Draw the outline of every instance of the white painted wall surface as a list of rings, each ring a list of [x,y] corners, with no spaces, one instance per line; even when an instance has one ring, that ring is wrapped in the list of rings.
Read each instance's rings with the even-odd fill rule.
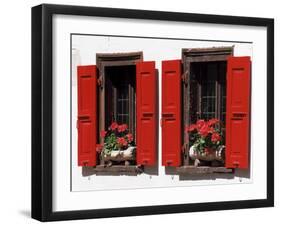
[[[159,107],[158,118],[161,119],[161,61],[166,60],[181,59],[181,54],[182,48],[224,47],[234,46],[234,56],[250,56],[252,59],[253,47],[252,43],[227,42],[207,41],[154,39],[148,38],[117,37],[103,36],[79,35],[72,35],[72,125],[75,125],[72,128],[72,191],[99,190],[128,189],[162,187],[192,186],[225,184],[246,183],[251,183],[250,170],[236,170],[234,175],[225,174],[205,175],[189,175],[181,176],[175,172],[169,173],[165,172],[165,167],[161,165],[162,150],[161,139],[161,128],[158,122],[159,127],[158,153],[160,165],[155,167],[145,167],[145,172],[137,176],[121,176],[111,175],[103,176],[97,175],[89,169],[83,172],[81,167],[77,167],[77,129],[75,128],[77,117],[77,77],[75,65],[87,65],[96,64],[96,53],[118,53],[142,51],[143,55],[144,61],[156,61],[156,67],[159,71],[158,88],[159,86]]]
[[[53,192],[54,198],[53,209],[57,211],[79,209],[159,205],[174,203],[194,203],[220,201],[240,200],[245,198],[250,199],[264,198],[266,194],[265,182],[266,178],[265,170],[266,158],[265,152],[266,146],[266,141],[261,131],[265,131],[266,125],[266,102],[265,95],[266,85],[265,42],[266,38],[265,29],[257,28],[249,28],[242,26],[227,26],[204,24],[170,22],[153,21],[99,18],[92,17],[66,16],[56,15],[54,19],[53,41],[54,46],[53,51],[53,148]],[[257,123],[251,124],[252,132],[251,146],[252,160],[251,181],[246,179],[240,181],[237,177],[237,183],[230,180],[213,180],[209,182],[205,180],[177,180],[170,182],[169,176],[163,175],[151,178],[145,178],[146,175],[140,175],[140,179],[136,180],[131,177],[114,178],[104,179],[100,177],[81,177],[81,171],[69,150],[73,147],[70,138],[71,129],[69,124],[71,103],[70,99],[71,89],[70,84],[71,64],[70,59],[72,52],[70,45],[70,33],[95,34],[98,30],[98,34],[140,36],[145,34],[151,37],[187,38],[209,40],[230,40],[253,41],[252,60],[253,58],[252,73],[256,76],[252,81],[252,121]],[[70,190],[72,184],[73,189],[79,187],[89,192],[74,192]],[[175,44],[165,44],[165,48],[173,49]],[[72,156],[72,168],[68,167]],[[133,199],[124,199],[119,197],[133,197]],[[195,185],[204,185],[203,181],[209,186],[192,186]],[[178,56],[178,52],[173,54],[173,58]],[[213,190],[216,195],[208,195]],[[111,190],[108,190],[109,185],[111,185]],[[165,199],[162,198],[165,192]]]

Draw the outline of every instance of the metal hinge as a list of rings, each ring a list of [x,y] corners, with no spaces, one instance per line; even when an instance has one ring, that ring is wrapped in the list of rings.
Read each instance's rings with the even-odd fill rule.
[[[182,74],[181,78],[183,83],[186,85],[188,84],[188,70],[187,70]]]
[[[185,153],[186,151],[186,144],[183,144],[181,148],[182,153]]]
[[[99,87],[100,86],[102,89],[103,82],[102,77],[100,77],[97,79],[97,83]]]

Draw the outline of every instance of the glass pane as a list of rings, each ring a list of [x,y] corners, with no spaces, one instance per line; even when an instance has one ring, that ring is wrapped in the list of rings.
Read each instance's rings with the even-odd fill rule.
[[[126,81],[124,81],[116,87],[117,89],[117,108],[116,112],[117,116],[117,120],[119,124],[125,123],[128,124],[129,114],[129,103],[128,99],[129,93],[129,87],[127,83],[126,85]]]
[[[220,118],[224,125],[225,125],[226,119],[226,62],[220,62],[219,67],[219,71],[220,79],[219,77],[220,91],[220,110],[219,108],[220,114]]]
[[[216,84],[217,72],[217,64],[215,63],[206,63],[204,64],[203,65],[203,72],[201,76],[201,115],[203,119],[208,120],[208,119],[216,117]]]
[[[105,129],[115,120],[119,125],[124,123],[128,125],[129,131],[133,134],[135,134],[135,125],[136,121],[135,116],[135,91],[136,73],[135,66],[109,66],[105,68],[106,81],[105,92]]]
[[[199,119],[203,119],[207,120],[213,118],[217,118],[221,120],[225,126],[226,108],[226,61],[217,61],[215,62],[197,62],[191,63],[190,72],[190,78],[188,90],[188,98],[187,113],[188,111],[189,124],[193,124]]]

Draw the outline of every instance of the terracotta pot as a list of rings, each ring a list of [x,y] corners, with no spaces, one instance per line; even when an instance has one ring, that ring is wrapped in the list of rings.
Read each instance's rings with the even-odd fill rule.
[[[225,146],[223,145],[222,145],[217,148],[218,149],[213,149],[209,148],[203,152],[198,152],[200,151],[196,150],[194,146],[191,146],[189,150],[189,157],[193,160],[197,159],[207,161],[215,161],[213,160],[220,161],[224,161]]]

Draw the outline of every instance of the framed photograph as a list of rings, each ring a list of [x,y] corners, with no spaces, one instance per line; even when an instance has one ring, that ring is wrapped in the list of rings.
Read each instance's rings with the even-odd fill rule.
[[[274,206],[274,19],[256,18],[123,9],[43,4],[32,8],[32,217],[41,221],[46,221],[172,213],[266,207]]]

